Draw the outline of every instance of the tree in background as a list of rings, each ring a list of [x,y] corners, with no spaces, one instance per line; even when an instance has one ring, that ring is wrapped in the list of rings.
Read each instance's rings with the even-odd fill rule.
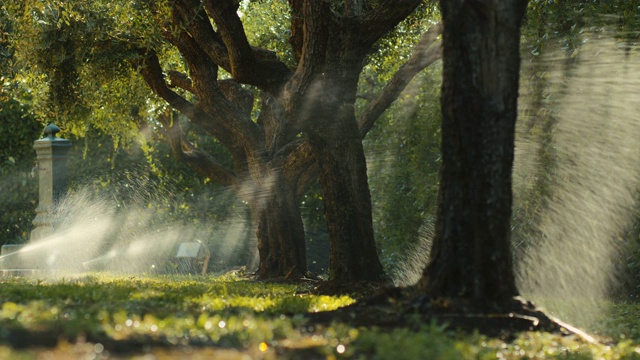
[[[63,121],[70,131],[82,131],[88,124],[107,130],[149,127],[158,130],[171,146],[174,156],[215,182],[230,188],[250,207],[256,233],[260,260],[258,270],[259,277],[296,277],[305,275],[304,232],[298,201],[314,180],[319,177],[330,239],[330,278],[339,281],[380,281],[384,275],[374,246],[371,208],[362,138],[416,73],[440,57],[437,48],[432,47],[439,29],[427,32],[416,45],[414,54],[381,91],[356,115],[355,108],[360,73],[379,40],[416,9],[420,0],[331,2],[303,1],[276,2],[287,12],[277,14],[289,23],[289,44],[274,47],[291,51],[288,58],[269,49],[251,45],[245,26],[245,13],[262,3],[240,3],[236,1],[108,2],[77,1],[44,3],[34,0],[8,7],[18,29],[14,44],[26,70],[23,79],[36,94],[46,94],[36,107],[42,117]],[[203,150],[189,135],[200,131],[214,136],[232,161],[226,161]],[[115,143],[131,140],[122,136]]]
[[[5,9],[0,6],[0,127],[2,131],[0,138],[0,200],[0,206],[3,210],[0,216],[0,245],[10,240],[24,240],[28,238],[31,228],[31,223],[37,203],[36,180],[32,173],[36,154],[32,150],[33,142],[42,131],[41,127],[27,107],[11,96],[20,97],[23,102],[28,100],[28,94],[21,92],[11,93],[16,88],[10,80],[13,75],[12,65],[13,61],[13,52],[10,45],[10,35],[12,31],[12,27]]]
[[[23,241],[28,240],[31,229],[38,197],[37,190],[37,179],[34,175],[33,168],[35,164],[35,153],[32,148],[34,140],[38,138],[42,131],[41,125],[16,100],[0,101],[0,126],[4,134],[0,138],[0,194],[0,206],[3,210],[0,216],[0,245],[10,241]]]

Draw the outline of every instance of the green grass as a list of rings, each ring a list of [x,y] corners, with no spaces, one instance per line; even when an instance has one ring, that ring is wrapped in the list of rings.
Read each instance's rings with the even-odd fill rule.
[[[322,326],[308,324],[303,317],[303,313],[331,310],[353,303],[355,296],[317,296],[308,294],[308,285],[254,282],[231,276],[212,278],[188,277],[125,277],[97,274],[53,281],[22,278],[0,278],[0,359],[139,358],[152,354],[157,358],[225,358],[234,359],[316,358],[395,359],[640,359],[638,316],[640,305],[627,303],[614,305],[601,323],[598,332],[609,339],[608,343],[590,344],[573,337],[561,337],[546,333],[524,333],[509,342],[478,335],[456,333],[434,324],[423,324],[409,328],[387,329],[356,327],[340,323]]]

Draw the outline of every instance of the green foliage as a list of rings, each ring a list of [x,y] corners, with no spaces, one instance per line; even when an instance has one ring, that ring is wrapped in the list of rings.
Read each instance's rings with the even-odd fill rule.
[[[274,51],[279,58],[292,68],[295,67],[295,58],[291,48],[288,44],[287,39],[291,36],[289,6],[288,2],[284,0],[278,0],[274,1],[252,1],[244,3],[242,10],[244,17],[245,30],[247,33],[249,42],[255,46],[260,47]]]
[[[404,271],[408,254],[415,252],[419,242],[421,228],[428,227],[435,214],[438,186],[438,170],[440,162],[440,111],[439,107],[440,75],[440,67],[431,67],[417,77],[398,101],[385,113],[376,126],[367,136],[365,146],[369,160],[370,185],[374,207],[373,213],[377,242],[381,251],[381,259],[387,271],[393,274]]]
[[[246,211],[233,196],[223,194],[221,202],[220,188],[172,159],[168,147],[158,140],[158,125],[154,115],[164,110],[137,72],[135,64],[140,46],[155,47],[164,63],[170,63],[173,69],[184,71],[184,65],[176,53],[162,47],[159,24],[165,23],[167,11],[165,2],[154,2],[153,7],[145,2],[98,2],[78,0],[48,2],[30,1],[4,3],[0,6],[2,19],[1,37],[2,53],[2,89],[0,100],[9,101],[0,114],[6,132],[10,134],[6,141],[21,142],[22,150],[5,144],[6,157],[2,157],[3,184],[16,183],[1,201],[10,201],[12,211],[3,213],[3,242],[26,240],[37,199],[35,179],[28,177],[35,155],[32,149],[33,141],[39,137],[42,128],[32,118],[46,122],[53,121],[63,129],[62,136],[71,140],[74,146],[70,155],[69,171],[71,191],[90,190],[96,197],[114,199],[120,208],[132,202],[145,202],[144,207],[154,207],[167,215],[164,221],[198,223],[212,223],[231,214]],[[228,155],[216,141],[186,128],[188,137],[196,146],[208,150],[223,163]],[[38,128],[34,135],[22,135],[20,116],[15,109],[29,115]],[[27,152],[30,158],[20,159],[22,152]],[[14,162],[28,167],[18,169]]]
[[[640,199],[636,199],[635,206],[633,210],[633,223],[623,238],[627,239],[621,251],[621,260],[617,265],[616,269],[620,275],[620,283],[617,289],[614,289],[614,293],[620,298],[630,299],[636,302],[640,297],[640,208]]]
[[[32,148],[34,140],[38,139],[42,131],[41,124],[34,120],[32,116],[16,101],[11,100],[0,104],[0,125],[4,134],[0,138],[0,195],[0,206],[3,210],[0,215],[0,243],[3,244],[8,241],[15,242],[21,242],[27,239],[32,226],[31,222],[33,218],[37,200],[37,180],[34,176],[33,169],[35,162],[35,153]]]
[[[134,2],[53,1],[31,0],[3,5],[13,28],[8,36],[13,50],[15,77],[21,87],[32,94],[34,111],[39,118],[54,122],[74,135],[80,135],[91,129],[100,129],[118,139],[132,140],[137,129],[130,124],[134,110],[144,114],[157,105],[150,98],[148,89],[142,85],[141,79],[132,72],[132,63],[138,55],[137,47],[159,45],[160,34],[155,22],[162,23],[162,12],[156,14],[142,3]]]
[[[386,331],[374,330],[370,332],[362,332],[354,344],[366,354],[366,358],[379,359],[416,359],[420,358],[437,359],[583,359],[640,359],[640,349],[630,341],[621,341],[613,346],[599,343],[587,343],[574,338],[566,337],[540,332],[530,332],[521,334],[511,341],[507,343],[497,339],[476,334],[472,335],[465,335],[453,333],[432,324],[428,326],[424,326],[418,331],[399,329],[390,332]]]
[[[640,339],[640,329],[638,321],[640,318],[640,306],[635,302],[625,301],[605,304],[606,312],[606,316],[602,322],[595,324],[594,331],[605,335],[617,341],[624,341]]]
[[[440,17],[437,7],[433,4],[427,1],[422,3],[412,14],[396,26],[396,28],[383,38],[376,44],[376,51],[369,58],[368,68],[364,72],[365,76],[374,76],[376,84],[383,84],[387,82],[403,62],[408,59],[413,49],[421,34],[425,32],[432,26],[439,21]]]
[[[573,1],[561,1],[535,0],[529,2],[523,34],[531,47],[531,53],[538,55],[545,43],[559,38],[568,54],[575,56],[579,50],[580,44],[584,41],[588,41],[589,33],[613,29],[619,39],[625,41],[638,42],[637,32],[640,27],[640,8],[635,1],[619,0]]]

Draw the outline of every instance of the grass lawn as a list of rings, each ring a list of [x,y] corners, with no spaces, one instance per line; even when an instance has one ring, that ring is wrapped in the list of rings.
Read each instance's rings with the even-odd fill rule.
[[[639,304],[613,304],[599,330],[601,343],[588,343],[576,337],[563,337],[546,333],[524,333],[507,341],[474,334],[462,334],[434,324],[409,321],[404,327],[390,329],[359,327],[337,322],[327,325],[314,325],[307,320],[305,313],[333,310],[353,303],[358,294],[338,296],[312,295],[309,291],[313,284],[290,284],[255,282],[232,275],[217,277],[140,277],[93,274],[48,281],[25,278],[0,278],[0,359],[313,359],[541,359],[640,359]]]

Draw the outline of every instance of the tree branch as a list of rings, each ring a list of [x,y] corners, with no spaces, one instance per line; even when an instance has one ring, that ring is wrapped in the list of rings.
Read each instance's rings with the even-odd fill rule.
[[[219,163],[211,156],[207,153],[198,149],[190,142],[186,138],[178,121],[172,119],[172,116],[165,113],[160,115],[157,119],[163,124],[164,128],[163,133],[172,150],[173,157],[184,163],[199,173],[224,186],[232,186],[237,180],[234,174]]]
[[[171,106],[189,118],[197,116],[198,110],[195,105],[188,101],[172,90],[166,84],[158,58],[155,52],[151,50],[140,50],[142,58],[142,63],[139,67],[139,71],[149,86],[155,94],[166,101]]]
[[[224,42],[228,51],[231,68],[231,73],[236,80],[243,82],[243,79],[254,77],[256,62],[253,51],[249,43],[242,23],[237,13],[239,3],[233,0],[202,0],[208,13],[213,19]]]
[[[173,70],[169,70],[167,73],[170,81],[169,86],[171,88],[177,87],[189,92],[193,94],[195,93],[191,79],[189,79],[187,75],[177,71]]]
[[[229,130],[213,119],[210,115],[169,88],[165,81],[162,69],[157,56],[152,50],[143,50],[142,66],[139,67],[139,71],[149,86],[155,94],[164,100],[172,107],[199,125],[210,134],[219,139],[219,141],[233,153],[239,150],[239,146],[232,141],[233,137]]]
[[[358,17],[362,15],[364,10],[364,1],[362,0],[345,0],[345,15],[351,17]]]
[[[289,118],[295,119],[304,103],[303,99],[317,80],[319,76],[323,71],[326,60],[326,51],[329,38],[329,27],[332,16],[330,9],[330,3],[326,1],[306,0],[302,0],[302,14],[304,21],[304,41],[302,45],[301,57],[296,71],[291,79],[285,87],[282,98],[282,102]]]
[[[181,0],[175,3],[174,8],[181,14],[183,22],[192,36],[210,58],[217,64],[233,75],[235,80],[241,83],[254,85],[276,96],[291,76],[291,70],[281,61],[277,57],[274,51],[250,46],[241,21],[236,12],[237,6],[233,0],[204,0],[205,9],[200,8],[200,2],[196,0]],[[209,15],[213,18],[219,31],[214,31],[209,20]]]
[[[415,10],[422,0],[382,0],[376,9],[367,13],[364,17],[360,26],[362,39],[365,43],[373,44],[383,36]]]
[[[209,19],[208,15],[202,6],[200,0],[178,0],[173,3],[173,7],[175,14],[189,33],[213,62],[227,71],[231,73],[231,68],[228,51],[221,37],[213,28]]]
[[[291,25],[290,23],[291,31],[291,35],[289,39],[289,42],[293,50],[296,60],[299,61],[302,55],[302,49],[304,41],[304,19],[302,14],[303,8],[302,0],[289,0],[290,13]]]
[[[320,170],[317,162],[313,161],[303,172],[300,176],[298,180],[296,192],[297,196],[300,198],[306,193],[313,183],[317,181],[319,174]]]
[[[258,119],[258,123],[264,131],[266,147],[269,154],[275,154],[288,144],[296,140],[296,136],[300,131],[291,124],[283,114],[283,110],[281,104],[270,95],[263,93],[262,97],[260,113]]]
[[[436,44],[438,37],[442,32],[443,28],[442,24],[438,23],[430,28],[427,32],[423,34],[417,43],[411,56],[400,68],[373,101],[371,101],[358,118],[358,123],[361,135],[364,137],[373,126],[375,122],[381,115],[398,97],[415,76],[418,73],[438,60],[442,58],[442,50],[440,42]]]
[[[308,139],[304,138],[289,143],[278,151],[272,162],[272,166],[280,168],[283,175],[288,181],[297,181],[296,195],[300,197],[306,192],[314,181],[316,181],[319,175],[319,167],[314,156]]]
[[[242,88],[242,86],[233,79],[224,79],[217,82],[218,88],[226,98],[236,105],[244,116],[249,117],[253,108],[253,104],[254,98],[252,93]],[[186,74],[173,70],[166,71],[170,79],[169,87],[172,88],[177,87],[187,91],[195,95],[196,93],[191,79]]]
[[[262,151],[263,144],[262,131],[250,118],[250,113],[239,104],[232,103],[221,91],[217,80],[218,67],[211,60],[188,33],[181,31],[176,40],[172,34],[166,33],[165,37],[178,48],[188,65],[193,82],[193,87],[195,94],[199,99],[199,107],[204,108],[209,115],[206,119],[208,123],[213,122],[226,130],[225,139],[218,138],[221,142],[231,137],[236,145],[226,145],[231,150],[241,147],[250,155]],[[190,118],[193,122],[202,126],[203,119]]]
[[[224,95],[228,99],[236,106],[245,118],[250,119],[254,104],[254,96],[250,91],[246,90],[236,81],[231,79],[218,80],[218,88]]]

